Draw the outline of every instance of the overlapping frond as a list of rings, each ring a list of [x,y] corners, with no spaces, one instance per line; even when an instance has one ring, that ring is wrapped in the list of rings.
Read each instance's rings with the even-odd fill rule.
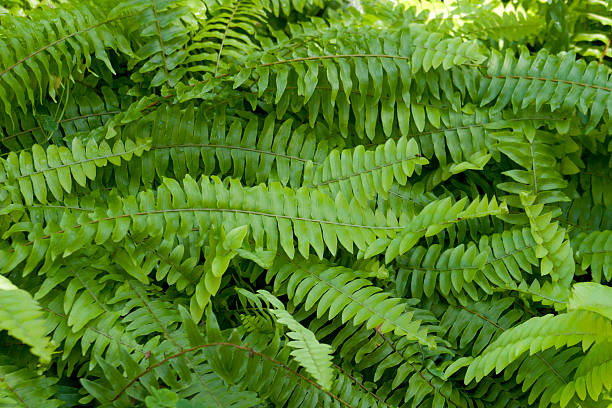
[[[188,47],[187,52],[192,54],[186,62],[198,64],[197,70],[210,73],[215,76],[225,73],[227,69],[243,62],[246,57],[261,48],[253,40],[256,26],[265,22],[265,6],[259,0],[233,0],[223,2],[210,10],[211,16],[193,38],[194,43]]]
[[[0,143],[8,149],[15,152],[20,150],[30,148],[35,142],[44,146],[48,143],[63,144],[65,140],[70,140],[74,134],[87,132],[100,127],[113,116],[121,112],[128,99],[118,94],[118,90],[103,86],[100,92],[87,87],[99,83],[95,77],[91,76],[83,79],[88,85],[74,84],[63,88],[57,101],[47,101],[42,105],[37,104],[35,113],[23,114],[19,111],[13,111],[10,118],[6,116],[4,112],[0,113],[2,129],[0,135]],[[63,92],[68,96],[62,96]]]
[[[197,23],[187,1],[147,0],[130,0],[120,2],[108,13],[109,19],[121,19],[130,18],[131,24],[127,24],[133,33],[139,37],[134,51],[137,60],[143,61],[137,72],[143,75],[151,74],[149,85],[155,87],[164,84],[173,87],[187,72],[186,62],[188,55],[185,48],[190,38],[190,32]],[[135,80],[141,79],[136,76]]]
[[[608,342],[612,334],[612,327],[610,321],[597,313],[584,311],[573,311],[558,316],[550,315],[534,318],[505,332],[471,363],[466,374],[465,380],[467,384],[473,379],[479,380],[494,369],[498,372],[502,370],[518,356],[525,352],[532,354],[552,347],[571,346],[579,343],[583,349],[588,349],[591,345]]]

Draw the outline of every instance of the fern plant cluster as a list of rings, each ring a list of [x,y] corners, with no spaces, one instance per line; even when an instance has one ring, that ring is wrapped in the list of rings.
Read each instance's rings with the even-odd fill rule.
[[[612,5],[604,0],[556,1],[425,1],[344,3],[336,0],[0,0],[0,406],[13,407],[379,407],[468,408],[501,407],[609,407],[612,403],[612,75],[609,47]]]

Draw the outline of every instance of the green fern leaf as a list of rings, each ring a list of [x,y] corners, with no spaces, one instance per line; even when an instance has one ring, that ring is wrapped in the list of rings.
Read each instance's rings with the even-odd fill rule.
[[[282,304],[278,299],[268,292],[261,290],[259,292],[260,296],[273,305],[274,309],[269,310],[274,316],[277,322],[286,326],[289,330],[287,336],[292,339],[287,344],[294,349],[291,354],[317,381],[325,390],[329,390],[332,385],[333,372],[331,366],[331,348],[329,345],[320,343],[312,332],[295,320],[293,316],[285,310]]]
[[[42,363],[49,363],[51,360],[51,354],[54,348],[47,336],[46,338],[47,330],[43,313],[39,306],[29,293],[16,287],[5,276],[0,276],[0,328],[7,330],[10,335],[30,346],[32,353],[39,357]]]

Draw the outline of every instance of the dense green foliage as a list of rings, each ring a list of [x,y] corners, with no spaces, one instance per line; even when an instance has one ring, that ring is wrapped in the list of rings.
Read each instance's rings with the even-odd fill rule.
[[[612,403],[612,235],[612,2],[603,0],[427,1],[345,3],[327,0],[1,0],[0,5],[0,367],[0,406],[37,408],[70,406],[185,407],[609,407]]]

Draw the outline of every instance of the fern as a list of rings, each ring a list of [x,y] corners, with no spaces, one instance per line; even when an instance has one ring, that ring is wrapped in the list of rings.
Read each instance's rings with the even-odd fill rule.
[[[611,95],[609,2],[599,0],[559,1],[513,0],[378,1],[268,0],[83,0],[67,1],[8,0],[0,3],[0,237],[0,329],[0,406],[245,407],[605,407],[612,401],[610,282],[612,278]]]

